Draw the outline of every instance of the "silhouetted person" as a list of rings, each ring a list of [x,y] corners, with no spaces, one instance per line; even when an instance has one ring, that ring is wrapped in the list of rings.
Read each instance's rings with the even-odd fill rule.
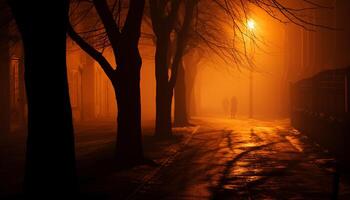
[[[231,118],[236,118],[237,110],[237,99],[234,95],[231,99]]]

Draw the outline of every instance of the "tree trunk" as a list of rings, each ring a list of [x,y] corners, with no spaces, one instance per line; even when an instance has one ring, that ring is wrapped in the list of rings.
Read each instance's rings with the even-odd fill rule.
[[[0,27],[0,138],[7,136],[7,135],[10,131],[10,61],[9,46],[8,41],[9,43],[8,36],[8,30],[7,26],[3,27]]]
[[[156,61],[155,65],[156,69],[156,115],[155,136],[160,137],[168,137],[172,135],[171,122],[171,115],[172,95],[173,93],[169,86],[168,75],[168,61],[167,57],[169,41],[160,37],[159,37],[157,41],[156,52],[155,56]]]
[[[144,159],[142,144],[141,121],[141,108],[140,85],[140,80],[141,58],[136,46],[126,57],[122,57],[126,61],[121,63],[117,83],[113,84],[115,90],[118,109],[118,126],[116,148],[116,153],[117,161],[123,166],[128,166],[138,164],[140,164]]]
[[[179,127],[187,126],[189,125],[188,118],[187,107],[186,84],[185,80],[186,80],[184,67],[182,63],[180,63],[178,70],[177,79],[175,87],[175,96],[174,101],[175,105],[174,112],[174,126]]]
[[[172,134],[171,124],[172,98],[172,92],[173,91],[168,88],[163,87],[168,85],[159,83],[157,84],[156,99],[156,130],[155,135],[158,137],[165,137],[163,138],[170,137]]]
[[[24,185],[25,194],[31,198],[58,198],[70,196],[76,192],[76,183],[74,140],[72,117],[69,97],[66,66],[66,27],[68,20],[68,10],[69,4],[67,0],[50,2],[46,2],[48,5],[42,2],[38,2],[15,0],[10,1],[11,9],[21,34],[24,48],[25,61],[25,83],[27,95],[28,109],[28,128]],[[46,19],[50,19],[49,23]]]
[[[105,57],[101,53],[82,38],[79,34],[74,31],[73,27],[68,26],[68,33],[77,44],[94,59],[98,62],[102,69],[112,82],[115,92],[118,110],[118,114],[117,125],[118,125],[116,147],[116,158],[122,167],[138,164],[144,161],[142,146],[141,117],[140,88],[140,71],[142,63],[138,48],[138,45],[141,33],[141,25],[145,0],[130,0],[128,13],[123,26],[122,30],[119,30],[119,24],[116,24],[113,14],[108,6],[107,1],[99,0],[93,2],[98,15],[102,21],[112,49],[113,51],[117,67],[115,70]]]
[[[126,166],[138,164],[142,164],[144,162],[144,158],[142,145],[141,114],[140,78],[140,72],[142,64],[142,60],[139,52],[138,45],[141,33],[141,24],[145,1],[143,0],[130,0],[130,6],[120,41],[118,42],[119,52],[116,56],[118,67],[116,73],[116,83],[113,84],[116,90],[116,96],[118,103],[118,129],[116,147],[116,154],[117,160],[123,162]]]

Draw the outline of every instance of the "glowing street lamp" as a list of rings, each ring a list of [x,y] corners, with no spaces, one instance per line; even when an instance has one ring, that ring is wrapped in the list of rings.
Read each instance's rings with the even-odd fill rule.
[[[251,31],[253,31],[255,28],[255,21],[253,19],[249,19],[247,22],[247,28]]]

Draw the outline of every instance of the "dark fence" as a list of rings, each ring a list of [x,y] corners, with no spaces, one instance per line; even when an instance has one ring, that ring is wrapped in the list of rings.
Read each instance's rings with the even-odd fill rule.
[[[350,156],[347,158],[348,153],[350,153],[349,110],[350,67],[348,68],[324,71],[310,78],[302,80],[296,83],[291,85],[291,122],[294,127],[302,132],[327,149],[338,158],[339,161],[344,162],[348,164],[350,161]]]

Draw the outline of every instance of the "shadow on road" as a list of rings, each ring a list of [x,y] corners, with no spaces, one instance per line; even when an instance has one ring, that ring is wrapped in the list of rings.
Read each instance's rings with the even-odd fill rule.
[[[243,199],[254,199],[253,196],[255,197],[253,188],[259,185],[266,183],[270,178],[278,176],[284,176],[288,170],[291,170],[294,166],[300,162],[300,160],[293,160],[288,162],[285,167],[281,168],[277,168],[270,170],[258,173],[258,174],[253,171],[250,173],[242,175],[236,175],[232,173],[235,167],[243,167],[241,166],[236,166],[236,163],[249,154],[256,152],[260,150],[265,149],[280,142],[271,142],[269,143],[260,145],[252,147],[249,147],[244,151],[234,156],[224,164],[225,167],[221,175],[217,185],[211,188],[211,199],[230,199],[234,198]],[[226,134],[227,143],[227,147],[232,151],[234,146],[231,136],[232,132],[228,131]],[[254,160],[250,159],[252,161],[248,164],[252,166],[256,165],[256,168],[261,167],[263,161],[259,159]],[[254,131],[255,130],[251,129],[250,135],[255,135]],[[266,159],[264,162],[269,162]],[[238,181],[242,184],[237,184]]]

